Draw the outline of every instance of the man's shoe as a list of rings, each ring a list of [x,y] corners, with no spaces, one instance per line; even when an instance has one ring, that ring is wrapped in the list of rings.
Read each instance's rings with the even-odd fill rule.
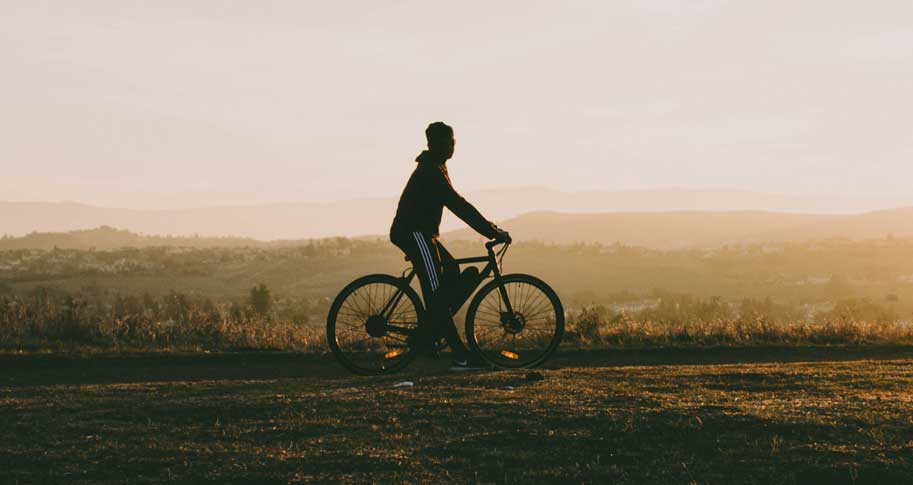
[[[452,364],[449,370],[458,372],[460,371],[489,370],[494,367],[490,364],[478,358],[473,357],[467,358],[452,359]]]

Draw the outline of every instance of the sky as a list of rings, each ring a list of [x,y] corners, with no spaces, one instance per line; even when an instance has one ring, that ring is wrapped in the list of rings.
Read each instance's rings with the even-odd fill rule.
[[[0,200],[69,200],[107,206],[154,208],[254,204],[284,201],[322,201],[398,195],[424,143],[423,127],[441,119],[456,128],[457,152],[449,166],[455,185],[464,192],[502,187],[541,186],[570,191],[664,188],[728,188],[801,195],[832,194],[913,198],[913,2],[904,1],[602,1],[260,1],[0,0]]]

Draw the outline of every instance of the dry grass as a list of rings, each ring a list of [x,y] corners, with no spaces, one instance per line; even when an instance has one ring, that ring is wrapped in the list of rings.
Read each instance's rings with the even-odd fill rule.
[[[194,300],[175,292],[157,299],[114,296],[106,300],[38,292],[30,297],[0,297],[0,352],[199,351],[270,350],[321,352],[325,350],[324,322],[284,318],[272,313],[260,313],[236,304],[215,304],[207,300]],[[592,307],[568,312],[564,348],[610,348],[826,345],[913,344],[913,327],[892,317],[834,316],[813,321],[777,321],[762,317],[744,318],[729,316],[713,318],[693,313],[658,319],[647,313],[630,316],[609,314],[603,307]]]
[[[208,301],[194,301],[176,292],[159,299],[142,303],[137,299],[116,299],[113,303],[42,294],[27,298],[0,298],[0,351],[217,351],[251,349],[269,350],[318,351],[325,347],[324,326],[297,321],[277,319],[268,314],[262,315],[245,308],[214,304]]]
[[[913,325],[896,320],[879,320],[836,318],[824,318],[814,321],[778,322],[763,318],[723,318],[705,319],[694,317],[660,320],[636,316],[632,317],[621,315],[610,316],[595,309],[590,308],[568,314],[565,342],[567,346],[589,348],[700,347],[733,346],[740,347],[798,345],[826,345],[913,344]]]

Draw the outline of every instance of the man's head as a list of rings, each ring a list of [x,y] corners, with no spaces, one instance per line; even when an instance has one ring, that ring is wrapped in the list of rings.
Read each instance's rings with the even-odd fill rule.
[[[425,131],[429,151],[443,155],[447,159],[451,158],[454,152],[455,142],[453,128],[442,122],[435,122],[428,125]]]

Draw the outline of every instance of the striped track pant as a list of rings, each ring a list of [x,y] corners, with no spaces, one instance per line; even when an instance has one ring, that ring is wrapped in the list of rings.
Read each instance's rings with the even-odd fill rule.
[[[431,318],[446,338],[452,349],[465,349],[460,339],[450,312],[449,291],[450,286],[448,283],[458,280],[459,268],[453,257],[438,240],[420,232],[391,235],[391,241],[405,253],[412,263],[419,280],[426,308],[430,314]]]

